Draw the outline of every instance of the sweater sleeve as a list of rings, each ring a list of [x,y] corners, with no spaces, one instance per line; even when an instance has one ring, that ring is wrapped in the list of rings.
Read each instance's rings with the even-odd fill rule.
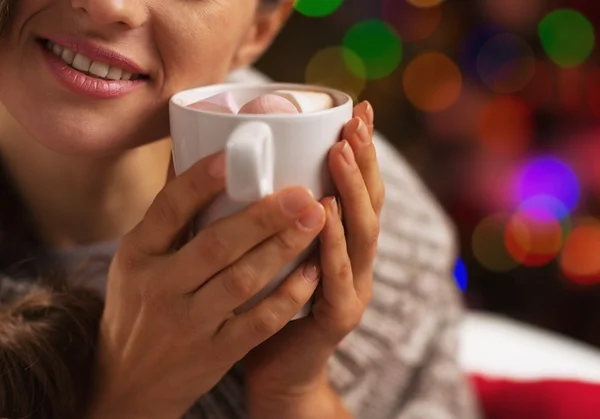
[[[378,252],[374,268],[374,291],[373,298],[358,328],[342,342],[330,368],[332,381],[357,419],[475,419],[479,417],[471,389],[458,364],[458,335],[463,309],[460,295],[452,274],[457,254],[454,228],[436,201],[399,153],[381,138],[375,138],[382,176],[386,185],[386,199],[381,216],[381,233]]]

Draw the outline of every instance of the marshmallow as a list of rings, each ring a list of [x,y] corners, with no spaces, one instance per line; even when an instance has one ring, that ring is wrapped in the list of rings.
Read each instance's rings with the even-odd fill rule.
[[[314,112],[331,108],[334,106],[333,99],[330,95],[321,92],[305,91],[279,90],[269,94],[262,95],[247,103],[240,108],[236,102],[234,96],[231,92],[224,92],[188,105],[189,108],[211,112],[234,114],[293,114]]]
[[[283,98],[284,98],[293,103],[299,112],[302,113],[314,112],[331,108],[334,106],[333,99],[329,94],[320,92],[302,91],[280,90],[272,93]]]
[[[188,106],[189,108],[206,111],[222,113],[235,114],[239,113],[239,107],[236,102],[232,93],[230,92],[224,92],[202,100],[194,103]]]
[[[267,94],[258,97],[247,103],[240,109],[239,114],[296,114],[300,112],[292,102],[280,96],[272,94]]]

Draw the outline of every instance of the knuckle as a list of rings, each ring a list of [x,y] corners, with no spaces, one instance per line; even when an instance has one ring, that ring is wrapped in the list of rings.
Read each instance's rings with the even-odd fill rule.
[[[346,238],[343,228],[343,226],[340,226],[340,227],[333,237],[333,243],[331,244],[337,248],[346,248],[347,245]]]
[[[297,312],[300,308],[304,306],[310,296],[305,296],[301,291],[291,287],[285,291],[282,298],[285,303],[287,309],[288,307],[290,312]]]
[[[288,231],[276,235],[272,238],[274,239],[277,247],[282,253],[286,255],[291,254],[295,254],[299,250],[300,246],[300,241],[294,233]]]
[[[127,235],[122,238],[121,244],[117,250],[114,258],[116,265],[126,273],[129,274],[140,272],[147,263],[142,251],[138,249],[138,242],[129,235]]]
[[[336,273],[337,277],[347,279],[347,278],[351,278],[353,274],[351,264],[349,260],[346,260],[339,266]]]
[[[227,268],[227,269],[223,279],[223,286],[228,294],[236,300],[244,300],[249,298],[254,294],[255,288],[255,284],[257,283],[258,275],[255,269],[247,263],[239,262]]]
[[[249,210],[252,221],[257,227],[260,231],[268,233],[272,233],[279,230],[277,223],[279,214],[273,212],[271,203],[272,199],[265,199],[252,206]]]
[[[372,300],[373,294],[373,286],[369,286],[364,289],[360,297],[361,297],[361,300],[365,306]]]
[[[360,324],[362,317],[362,312],[354,310],[347,314],[341,322],[340,327],[341,325],[341,329],[345,332],[349,332],[353,330]]]
[[[174,225],[178,225],[179,221],[178,211],[175,198],[169,189],[164,189],[159,192],[153,205],[154,211],[159,222],[163,223],[170,226]]]
[[[181,187],[183,191],[184,196],[195,202],[201,202],[205,200],[206,192],[207,187],[212,183],[206,183],[204,178],[201,176],[194,176],[195,173],[189,172],[187,176],[182,176],[180,182],[182,182]]]
[[[265,308],[257,312],[250,323],[250,326],[254,332],[260,336],[266,337],[270,337],[276,333],[282,328],[285,323],[281,318],[276,312],[269,308]]]
[[[231,252],[222,235],[217,229],[209,228],[200,233],[201,237],[197,238],[202,242],[200,256],[205,262],[220,266],[228,264]]]
[[[365,243],[368,247],[372,248],[373,247],[377,247],[378,242],[380,233],[380,225],[379,220],[375,217],[373,217],[373,220],[368,223],[367,227],[367,231],[365,239]]]
[[[361,322],[364,310],[361,307],[359,301],[345,310],[339,314],[336,323],[336,328],[340,333],[345,334],[355,329]]]

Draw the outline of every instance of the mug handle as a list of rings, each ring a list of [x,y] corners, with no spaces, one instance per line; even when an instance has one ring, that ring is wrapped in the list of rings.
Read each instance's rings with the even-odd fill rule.
[[[226,171],[226,192],[231,200],[239,202],[252,202],[272,193],[274,188],[274,140],[272,130],[266,123],[254,121],[241,124],[233,131],[228,140],[225,149]]]

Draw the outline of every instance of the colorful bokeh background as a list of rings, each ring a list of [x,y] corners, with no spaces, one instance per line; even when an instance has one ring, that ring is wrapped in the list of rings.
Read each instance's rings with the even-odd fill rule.
[[[369,99],[376,109],[377,128],[399,149],[422,176],[458,226],[462,253],[456,264],[455,276],[469,307],[501,313],[569,335],[600,347],[600,63],[597,44],[600,25],[600,6],[592,0],[296,0],[296,13],[269,53],[259,62],[257,67],[278,80],[322,84],[345,90],[357,99]]]

